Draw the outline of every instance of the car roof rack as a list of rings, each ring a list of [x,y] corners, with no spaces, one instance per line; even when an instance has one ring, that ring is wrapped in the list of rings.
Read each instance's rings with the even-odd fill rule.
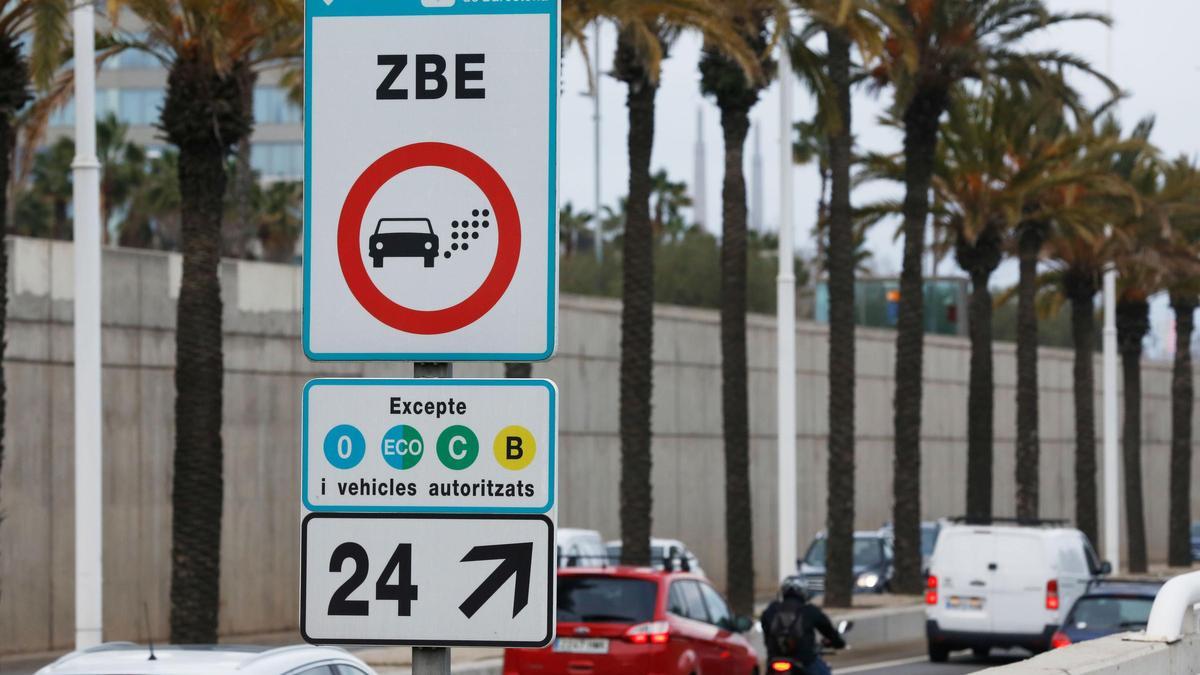
[[[967,516],[955,516],[946,519],[949,523],[967,525],[1011,525],[1027,527],[1064,527],[1070,524],[1068,520],[1064,519],[1025,518],[1011,517],[991,517],[983,518]]]

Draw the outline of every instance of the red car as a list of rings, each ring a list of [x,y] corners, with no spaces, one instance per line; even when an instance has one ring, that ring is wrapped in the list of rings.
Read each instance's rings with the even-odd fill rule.
[[[505,650],[503,675],[591,675],[624,674],[671,675],[752,675],[759,672],[758,656],[742,633],[752,628],[751,620],[733,616],[721,595],[704,578],[690,573],[662,571],[645,568],[620,567],[603,569],[564,568],[558,572],[557,607],[557,639],[552,646],[538,650]]]

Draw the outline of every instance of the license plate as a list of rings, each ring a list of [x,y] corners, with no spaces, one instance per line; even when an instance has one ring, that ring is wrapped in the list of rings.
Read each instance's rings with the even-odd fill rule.
[[[601,638],[559,638],[555,641],[553,649],[555,652],[587,654],[606,654],[609,650],[609,640]]]
[[[969,597],[951,596],[947,598],[947,608],[954,609],[966,609],[981,610],[984,606],[984,599],[980,597]]]

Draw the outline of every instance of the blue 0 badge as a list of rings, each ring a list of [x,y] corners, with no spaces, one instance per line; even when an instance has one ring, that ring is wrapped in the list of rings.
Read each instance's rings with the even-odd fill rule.
[[[356,427],[344,424],[336,426],[327,433],[323,444],[325,457],[332,466],[338,469],[345,470],[353,468],[359,464],[365,455],[365,440],[363,435]]]

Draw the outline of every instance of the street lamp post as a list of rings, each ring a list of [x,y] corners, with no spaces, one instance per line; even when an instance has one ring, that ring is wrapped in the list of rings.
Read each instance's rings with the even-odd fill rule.
[[[780,206],[778,247],[779,269],[777,283],[777,315],[778,459],[777,464],[778,516],[778,572],[781,580],[794,572],[797,551],[796,502],[796,397],[795,342],[796,320],[793,229],[793,154],[791,145],[792,129],[792,67],[785,43],[781,48],[779,64],[780,98]]]
[[[73,12],[75,97],[75,157],[73,162],[74,236],[74,297],[75,551],[75,647],[81,649],[98,645],[103,640],[102,619],[102,477],[103,473],[101,433],[101,228],[99,206],[100,167],[96,154],[94,29],[94,8],[91,2],[78,3]]]

